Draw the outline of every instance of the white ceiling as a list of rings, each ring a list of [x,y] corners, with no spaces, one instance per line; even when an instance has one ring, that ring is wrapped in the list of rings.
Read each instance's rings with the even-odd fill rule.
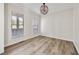
[[[46,3],[47,7],[48,5],[49,11],[48,13],[59,11],[64,10],[70,8],[71,8],[77,4],[74,3]],[[27,7],[36,12],[40,14],[40,5],[41,7],[42,3],[25,3],[23,4],[25,8],[26,7]]]

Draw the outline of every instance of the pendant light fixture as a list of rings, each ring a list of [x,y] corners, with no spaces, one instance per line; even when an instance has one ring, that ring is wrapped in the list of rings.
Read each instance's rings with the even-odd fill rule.
[[[47,4],[46,6],[44,2],[43,4],[40,8],[40,12],[44,15],[46,15],[48,12],[48,7]]]

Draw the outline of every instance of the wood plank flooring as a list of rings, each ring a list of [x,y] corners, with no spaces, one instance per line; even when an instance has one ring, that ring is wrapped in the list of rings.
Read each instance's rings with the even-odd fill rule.
[[[78,54],[72,42],[62,40],[53,38],[51,38],[43,36],[37,36],[37,37],[30,39],[27,40],[23,42],[10,46],[5,48],[5,53],[3,54],[8,55],[77,55]]]

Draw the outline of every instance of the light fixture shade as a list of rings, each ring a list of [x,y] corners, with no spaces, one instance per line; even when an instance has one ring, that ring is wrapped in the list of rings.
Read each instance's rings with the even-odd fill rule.
[[[40,12],[44,15],[46,15],[48,12],[48,6],[44,5],[46,4],[44,2],[43,4],[40,8]]]

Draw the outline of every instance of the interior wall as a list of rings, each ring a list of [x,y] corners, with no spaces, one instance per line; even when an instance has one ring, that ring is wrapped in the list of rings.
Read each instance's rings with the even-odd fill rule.
[[[72,41],[73,39],[73,9],[71,8],[69,9],[60,11],[52,13],[42,17],[41,22],[41,33],[42,35],[51,37],[65,40]]]
[[[0,54],[4,52],[4,4],[2,3],[0,3]]]
[[[41,34],[44,36],[53,37],[51,38],[56,38],[64,40],[73,41],[74,44],[79,54],[79,5],[75,5],[74,7],[69,9],[57,12],[52,13],[48,15],[44,16],[41,17]]]
[[[39,33],[34,34],[33,32],[33,28],[32,23],[33,16],[37,16],[40,20],[40,15],[34,12],[27,8],[24,8],[24,6],[16,4],[5,4],[5,46],[8,46],[16,43],[22,41],[33,37],[38,36]],[[11,17],[12,13],[23,14],[24,14],[24,36],[14,39],[12,39],[11,25]]]
[[[77,4],[75,8],[74,6],[73,15],[73,31],[74,35],[73,33],[74,37],[73,35],[74,40],[75,41],[73,41],[76,48],[79,54],[79,4]]]

